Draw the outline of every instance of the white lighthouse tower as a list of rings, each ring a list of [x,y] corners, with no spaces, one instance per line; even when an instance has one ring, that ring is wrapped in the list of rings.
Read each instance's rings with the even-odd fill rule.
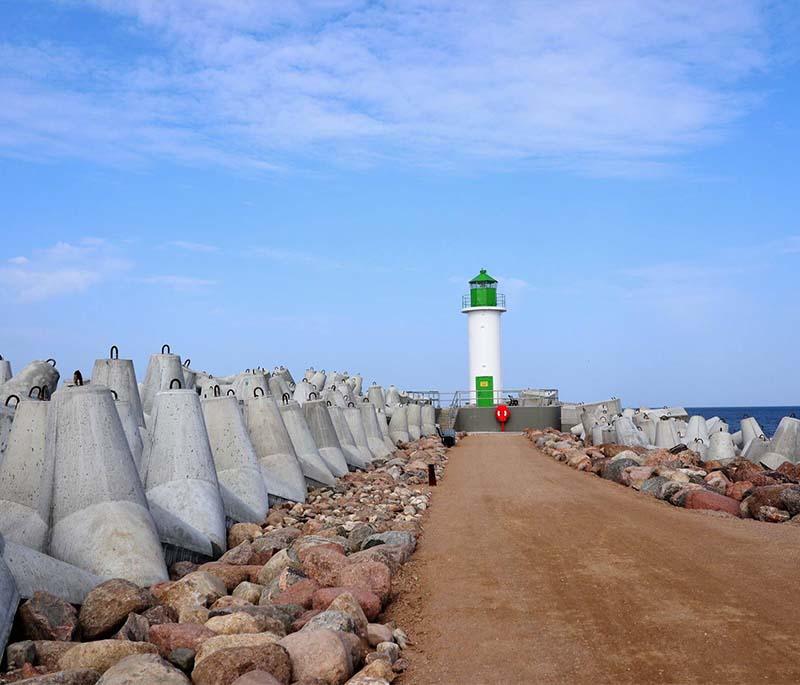
[[[501,358],[501,315],[506,312],[504,296],[497,293],[497,282],[483,268],[478,275],[470,281],[470,293],[462,299],[462,313],[467,314],[469,347],[469,376],[468,387],[471,398],[474,395],[476,405],[480,407],[492,406],[498,402],[503,392]]]

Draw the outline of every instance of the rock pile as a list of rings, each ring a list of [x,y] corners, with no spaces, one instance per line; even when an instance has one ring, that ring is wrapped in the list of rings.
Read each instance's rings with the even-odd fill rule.
[[[789,522],[800,526],[800,465],[786,459],[774,470],[742,457],[720,460],[703,460],[701,454],[681,444],[669,449],[637,445],[625,445],[611,442],[587,447],[583,441],[574,434],[549,429],[525,431],[535,446],[551,457],[576,469],[594,474],[679,507],[715,511],[733,516],[774,523]]]
[[[305,503],[284,502],[272,507],[263,523],[235,523],[227,529],[227,551],[217,560],[201,564],[181,560],[170,565],[170,579],[145,588],[124,579],[110,579],[93,588],[79,607],[47,592],[37,592],[20,606],[6,653],[7,672],[0,677],[0,683],[129,685],[135,683],[219,685],[343,685],[384,685],[405,669],[402,653],[407,638],[400,627],[380,621],[384,609],[392,597],[392,577],[414,551],[422,517],[429,504],[428,464],[442,477],[447,455],[437,438],[424,438],[401,446],[389,459],[372,461],[365,470],[346,474],[332,486],[310,490]]]

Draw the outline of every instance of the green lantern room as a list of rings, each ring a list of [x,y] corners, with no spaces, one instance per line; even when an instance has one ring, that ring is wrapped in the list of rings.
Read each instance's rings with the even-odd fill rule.
[[[486,306],[497,307],[497,280],[490,276],[485,269],[481,269],[479,274],[469,282],[470,286],[470,307],[481,307]]]

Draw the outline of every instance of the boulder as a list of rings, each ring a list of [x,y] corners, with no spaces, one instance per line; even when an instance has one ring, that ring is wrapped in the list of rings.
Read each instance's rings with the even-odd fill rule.
[[[640,466],[639,461],[631,458],[624,457],[619,459],[609,461],[605,464],[601,474],[602,478],[618,483],[622,484],[623,480],[623,474],[626,468],[634,466]]]
[[[258,573],[257,578],[257,582],[262,585],[267,586],[285,570],[289,568],[300,568],[300,563],[290,556],[290,555],[285,549],[281,549],[266,563]]]
[[[157,605],[145,611],[142,615],[148,622],[150,626],[172,623],[178,623],[178,613],[171,607],[164,605]]]
[[[108,639],[78,644],[62,656],[59,661],[59,667],[65,670],[73,669],[78,670],[84,669],[97,671],[102,674],[112,666],[126,657],[136,654],[157,654],[157,649],[152,643],[134,642]]]
[[[123,624],[113,636],[114,639],[127,640],[138,642],[147,642],[149,634],[149,622],[142,616],[135,613],[130,613]]]
[[[621,483],[637,490],[641,489],[643,483],[653,475],[654,468],[650,466],[632,466],[625,469],[621,475]]]
[[[232,685],[281,685],[281,681],[277,680],[273,675],[265,671],[259,670],[251,671],[241,676],[234,681]]]
[[[338,575],[338,582],[333,586],[352,586],[366,589],[372,592],[384,602],[389,596],[391,589],[391,571],[386,564],[376,561],[359,561],[343,567]]]
[[[301,561],[303,570],[307,576],[315,581],[322,587],[329,587],[336,586],[340,572],[348,563],[347,559],[337,546],[326,546],[320,545],[310,549],[302,550],[298,554]]]
[[[386,659],[378,658],[367,665],[352,678],[347,681],[347,685],[381,685],[392,682],[395,676],[390,663]]]
[[[800,491],[800,486],[789,484],[777,484],[758,487],[755,488],[752,493],[741,502],[741,507],[742,515],[754,518],[758,518],[759,512],[762,507],[771,507],[784,510],[786,506],[784,503],[787,497],[791,499],[792,495],[783,496],[784,491]]]
[[[244,542],[250,542],[254,539],[263,535],[263,531],[260,525],[253,523],[237,523],[233,524],[228,531],[227,540],[229,551]]]
[[[192,673],[192,682],[198,685],[229,685],[242,675],[255,670],[262,670],[268,672],[284,685],[288,685],[292,676],[292,666],[289,656],[284,648],[276,644],[267,644],[256,647],[236,647],[219,650],[208,656],[196,665]]]
[[[232,596],[243,600],[252,604],[257,604],[265,586],[258,584],[245,581],[236,586],[236,587],[233,591]]]
[[[119,661],[105,672],[96,685],[190,685],[189,679],[180,671],[156,655],[150,654],[141,654],[127,657]]]
[[[360,606],[367,619],[374,620],[380,614],[381,608],[381,602],[379,597],[372,592],[363,588],[351,587],[334,587],[330,588],[322,588],[316,591],[312,598],[312,608],[323,611],[329,608],[330,604],[340,595],[344,593],[348,593],[353,596]]]
[[[657,497],[662,491],[664,485],[671,482],[670,480],[662,476],[654,476],[642,481],[640,488],[639,488],[641,492]],[[663,497],[658,498],[663,500]]]
[[[44,667],[49,671],[58,671],[60,658],[71,649],[79,643],[73,642],[38,640],[33,643],[35,647],[36,659],[36,665]]]
[[[688,509],[694,509],[720,511],[739,517],[739,502],[731,498],[708,490],[701,489],[688,492],[684,500],[683,506]]]
[[[348,652],[335,632],[328,630],[315,630],[307,632],[303,631],[289,635],[282,639],[279,644],[285,648],[290,656],[294,680],[317,679],[326,685],[343,685],[351,675],[351,660]]]
[[[111,634],[123,624],[130,613],[140,613],[152,607],[156,601],[150,592],[124,579],[112,579],[101,584],[88,593],[80,610],[79,617],[79,623],[83,639],[91,640]]]
[[[741,501],[751,494],[755,486],[749,481],[738,481],[731,484],[726,491],[725,495],[739,501]]]
[[[195,571],[172,583],[162,594],[157,596],[160,602],[169,606],[180,612],[182,608],[199,605],[208,606],[227,593],[226,584],[215,575],[202,571]]]
[[[318,583],[311,579],[305,579],[297,582],[287,589],[274,594],[269,597],[269,602],[276,605],[299,605],[307,609],[311,608],[313,595],[320,587]],[[263,593],[260,603],[264,603],[265,599]]]
[[[392,629],[388,626],[380,624],[369,623],[367,627],[367,641],[371,647],[376,647],[379,643],[393,641]]]
[[[318,613],[306,621],[300,629],[304,631],[325,629],[340,632],[356,633],[356,627],[352,617],[342,612],[329,610]]]
[[[261,566],[243,565],[238,565],[219,562],[209,562],[200,566],[197,571],[208,573],[220,579],[224,584],[227,592],[231,591],[242,582],[251,580],[251,578],[256,577],[261,570]]]
[[[166,659],[174,649],[187,648],[197,652],[202,644],[207,640],[216,636],[216,633],[203,625],[192,623],[170,623],[151,626],[149,633],[149,641],[156,646],[159,654]]]
[[[775,523],[782,523],[789,520],[790,516],[788,512],[784,510],[769,506],[762,506],[758,512],[756,518],[761,521]]]
[[[281,638],[281,636],[266,632],[262,633],[250,634],[222,635],[216,636],[207,640],[202,644],[195,657],[195,665],[199,664],[206,659],[218,651],[235,648],[248,647],[253,647],[260,648],[266,645],[277,644]]]
[[[367,632],[368,620],[358,601],[354,595],[349,592],[344,592],[336,597],[328,607],[327,611],[332,612],[340,612],[346,615],[353,621],[354,627],[354,631],[359,637],[366,638]]]
[[[76,634],[78,626],[78,613],[72,605],[57,597],[46,592],[36,591],[32,597],[21,605],[18,614],[18,621],[25,637],[32,640],[48,640],[71,641]]]
[[[83,669],[79,670],[67,670],[50,673],[26,679],[18,682],[22,685],[95,685],[100,677],[99,672],[92,670]]]
[[[258,616],[242,612],[237,612],[222,616],[216,616],[211,618],[206,622],[205,627],[218,634],[227,634],[260,633],[267,629],[269,621],[274,621],[274,619],[261,620]]]

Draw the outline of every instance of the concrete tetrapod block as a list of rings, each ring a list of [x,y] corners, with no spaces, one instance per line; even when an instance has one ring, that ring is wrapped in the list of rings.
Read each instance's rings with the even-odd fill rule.
[[[338,388],[336,388],[329,386],[322,394],[321,398],[332,405],[342,408],[347,406],[348,401]]]
[[[48,414],[46,445],[47,460],[54,461],[54,488],[52,501],[51,534],[48,552],[54,557],[102,577],[120,577],[145,587],[168,578],[155,526],[110,390],[100,385],[64,387],[54,395]]]
[[[401,404],[401,398],[400,394],[398,390],[395,385],[390,385],[385,394],[385,401],[387,407],[393,409]]]
[[[746,417],[741,420],[742,444],[746,446],[749,442],[755,438],[759,438],[765,434],[755,418],[751,417]]]
[[[292,399],[298,404],[302,406],[307,401],[319,398],[319,393],[315,386],[305,379],[301,379],[300,383],[297,384],[292,395]]]
[[[49,536],[49,526],[53,489],[54,463],[45,452],[45,437],[48,424],[47,417],[50,403],[36,400],[24,400],[18,405],[5,455],[0,465],[0,531],[7,540],[22,544],[39,551],[45,552]]]
[[[45,361],[37,360],[30,363],[0,386],[0,406],[4,406],[11,394],[21,398],[29,397],[32,388],[40,388],[41,396],[50,396],[55,393],[60,375],[55,366],[55,359]]]
[[[327,378],[327,374],[323,371],[315,371],[312,375],[308,380],[309,384],[311,385],[313,390],[318,391],[316,392],[321,393],[324,388]]]
[[[282,366],[276,366],[272,372],[272,377],[278,377],[283,379],[287,387],[291,389],[291,387],[295,385],[295,381],[290,371],[286,367]]]
[[[628,446],[644,446],[648,445],[647,437],[644,432],[638,429],[630,418],[622,416],[618,416],[614,424],[617,443]]]
[[[267,375],[263,370],[256,369],[237,375],[232,385],[234,391],[237,398],[242,399],[253,397],[257,390],[264,394],[269,394],[269,385]]]
[[[296,401],[289,401],[288,403],[279,405],[279,409],[292,443],[303,473],[310,486],[315,487],[322,485],[335,485],[335,479],[319,452],[304,415],[303,408]]]
[[[770,451],[786,456],[786,460],[796,463],[800,460],[800,419],[789,417],[783,417],[780,422],[776,431],[772,438],[770,445]]]
[[[407,405],[407,420],[409,437],[412,441],[419,440],[422,434],[421,408],[420,404],[412,403]]]
[[[363,378],[360,374],[356,374],[349,377],[348,381],[352,383],[353,393],[357,396],[362,396],[363,392]]]
[[[769,470],[775,470],[788,459],[784,455],[770,450],[763,453],[759,456],[758,463]]]
[[[0,354],[0,385],[1,385],[11,379],[13,375],[11,366],[10,361],[5,359]]]
[[[326,401],[322,400],[307,401],[303,406],[304,414],[318,451],[329,470],[336,478],[347,474],[349,469],[330,415]]]
[[[407,412],[408,405],[399,405],[395,407],[389,422],[389,432],[392,442],[396,445],[399,443],[405,443],[409,442],[410,438],[408,427]]]
[[[235,396],[225,396],[205,400],[201,403],[226,515],[235,522],[263,523],[268,509],[268,496],[256,453],[249,436]]]
[[[141,467],[144,444],[142,433],[144,426],[137,423],[137,413],[131,402],[119,399],[115,399],[115,404],[132,456],[141,479],[143,475]]]
[[[9,406],[4,405],[0,405],[0,459],[1,461],[6,450],[14,419],[17,396],[11,396],[5,401],[9,402]]]
[[[388,426],[388,418],[385,412],[381,410],[377,410],[377,422],[386,448],[392,453],[398,448],[391,439]]]
[[[163,390],[171,389],[173,379],[178,379],[183,387],[184,377],[180,356],[169,353],[169,347],[165,345],[162,349],[162,353],[151,355],[146,372],[145,380],[141,388],[141,403],[144,414],[152,414],[156,394]]]
[[[435,436],[437,434],[436,427],[435,409],[432,404],[423,404],[421,408],[422,434],[425,437]]]
[[[592,435],[593,444],[598,445],[613,443],[617,441],[617,434],[614,426],[604,423],[598,423],[593,426]]]
[[[709,439],[706,420],[702,416],[696,415],[690,417],[684,439],[684,443],[691,449],[697,452],[703,457],[708,447]]]
[[[731,436],[727,431],[715,430],[709,435],[709,445],[704,457],[704,461],[710,461],[715,460],[725,464],[736,458],[736,451]]]
[[[639,421],[637,425],[644,435],[648,444],[654,445],[656,437],[656,423],[650,414],[645,414]]]
[[[119,359],[116,346],[111,348],[110,356],[106,359],[97,359],[94,364],[92,375],[92,383],[106,386],[116,393],[116,399],[130,403],[132,414],[138,426],[145,426],[141,400],[138,388],[133,361],[129,359]]]
[[[680,443],[680,441],[674,419],[668,418],[660,418],[656,425],[656,429],[655,446],[659,448],[670,449]]]
[[[570,431],[571,434],[582,439],[584,438],[585,434],[585,430],[582,423],[579,423],[571,428]]]
[[[386,406],[385,394],[382,387],[374,383],[368,388],[367,397],[370,403],[378,410],[383,411]]]
[[[175,389],[159,392],[155,397],[151,434],[151,445],[143,460],[146,493],[162,542],[189,553],[210,557],[220,556],[226,550],[226,528],[224,508],[213,457],[199,398],[195,391]]]
[[[359,406],[360,411],[368,446],[370,451],[375,459],[386,459],[391,453],[384,442],[382,433],[378,423],[378,416],[375,406],[369,402],[362,402]]]
[[[278,407],[273,397],[265,395],[257,395],[244,400],[245,421],[258,461],[267,492],[271,497],[298,502],[306,502],[307,485],[291,440]]]
[[[720,417],[714,417],[706,421],[707,430],[710,436],[713,432],[721,430],[725,432],[729,432],[729,428],[728,424],[723,421]]]
[[[82,604],[86,596],[93,588],[102,583],[104,579],[77,567],[6,539],[6,544],[2,557],[15,579],[20,596],[26,599],[31,597],[36,591],[44,591],[57,596],[71,603]]]
[[[753,438],[745,444],[742,450],[742,456],[752,462],[756,464],[760,463],[761,456],[770,451],[770,441],[763,435]]]
[[[14,577],[3,559],[0,558],[0,654],[5,653],[5,649],[13,624],[20,598]],[[4,541],[0,536],[0,552],[4,551]]]
[[[271,394],[276,401],[281,401],[281,398],[287,395],[291,398],[292,392],[283,376],[274,374],[268,378],[269,394]]]
[[[743,434],[741,430],[740,430],[732,434],[732,439],[735,446],[739,448],[743,448]]]
[[[349,406],[342,410],[344,416],[353,437],[356,446],[365,462],[370,463],[374,457],[369,447],[364,425],[362,413],[358,406]]]
[[[336,405],[327,406],[329,413],[346,461],[348,465],[355,468],[364,469],[370,461],[365,459],[360,449],[356,446],[355,441],[344,414],[344,409]]]

